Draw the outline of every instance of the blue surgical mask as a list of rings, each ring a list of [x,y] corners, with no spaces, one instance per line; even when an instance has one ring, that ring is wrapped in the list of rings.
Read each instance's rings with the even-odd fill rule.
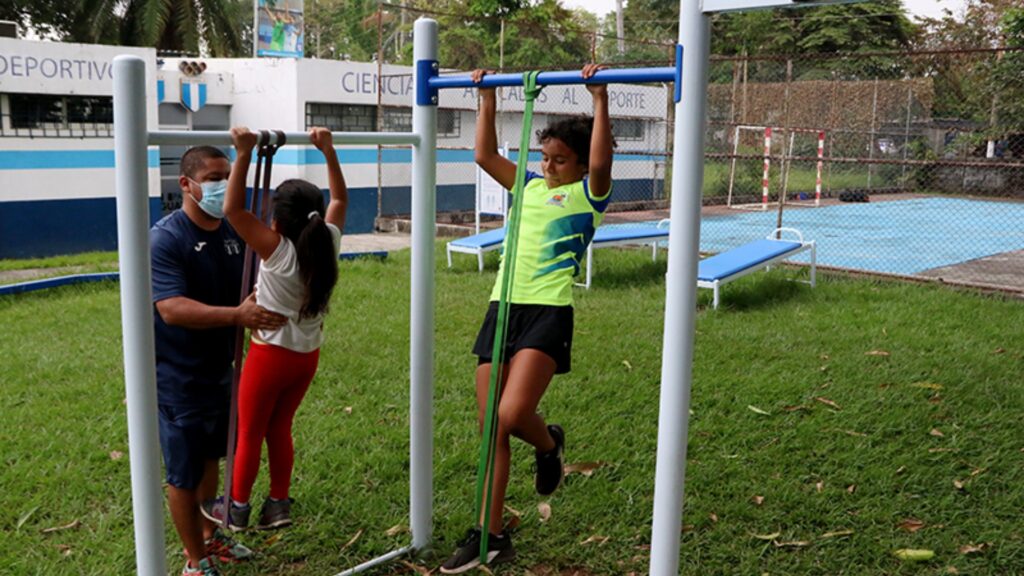
[[[197,201],[193,195],[189,194],[199,207],[204,212],[211,217],[217,219],[223,218],[224,214],[223,210],[224,198],[227,186],[227,180],[210,181],[199,183],[189,179],[194,183],[200,186],[202,193],[202,199]]]

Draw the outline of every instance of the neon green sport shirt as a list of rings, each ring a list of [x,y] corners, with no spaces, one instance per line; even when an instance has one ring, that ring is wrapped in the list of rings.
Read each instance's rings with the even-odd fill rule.
[[[571,305],[573,301],[572,292],[573,278],[579,271],[585,252],[604,216],[611,194],[611,189],[603,198],[595,198],[590,195],[587,178],[577,182],[550,189],[541,175],[528,171],[524,190],[514,283],[509,301],[518,304],[535,304],[559,306]],[[497,280],[491,294],[491,301],[499,301],[508,238],[506,234]]]

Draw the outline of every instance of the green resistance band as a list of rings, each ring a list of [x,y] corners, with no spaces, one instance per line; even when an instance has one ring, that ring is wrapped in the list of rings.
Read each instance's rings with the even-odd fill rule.
[[[485,414],[476,486],[477,518],[482,518],[480,550],[480,562],[486,564],[487,557],[491,503],[494,474],[493,466],[497,439],[497,407],[500,384],[503,380],[505,361],[504,354],[507,336],[509,301],[514,280],[521,214],[529,150],[534,102],[543,88],[536,85],[538,71],[524,73],[523,79],[525,102],[523,122],[513,195],[513,203],[506,226],[506,245],[496,327],[493,345],[488,398]]]

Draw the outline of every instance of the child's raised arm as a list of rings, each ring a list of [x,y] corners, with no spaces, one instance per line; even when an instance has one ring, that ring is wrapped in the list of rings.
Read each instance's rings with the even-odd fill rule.
[[[587,89],[592,95],[594,109],[593,113],[594,121],[590,145],[590,153],[588,175],[589,188],[593,197],[602,198],[608,193],[611,187],[611,182],[613,151],[613,144],[609,115],[607,85],[603,84],[586,84]],[[589,64],[583,67],[582,75],[584,79],[590,78],[598,71],[604,69],[605,65]]]
[[[476,126],[475,161],[480,167],[505,188],[511,190],[515,187],[516,165],[498,153],[495,125],[496,99],[495,88],[480,88],[479,89],[480,98],[479,111]],[[471,77],[474,83],[479,83],[488,72],[478,68],[472,72]]]
[[[232,141],[236,149],[236,159],[230,174],[224,205],[224,213],[231,225],[241,237],[259,256],[263,260],[270,259],[280,242],[280,235],[271,229],[245,208],[245,194],[248,168],[251,162],[252,150],[257,141],[257,136],[244,127],[233,127],[231,131]]]
[[[325,221],[335,226],[343,233],[348,203],[348,191],[336,152],[334,148],[331,132],[325,128],[314,128],[310,130],[310,142],[323,153],[327,166],[330,201],[326,211]]]

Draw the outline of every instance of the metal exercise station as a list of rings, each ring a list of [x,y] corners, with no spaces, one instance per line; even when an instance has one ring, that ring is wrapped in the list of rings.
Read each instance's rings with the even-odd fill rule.
[[[671,212],[657,455],[649,573],[660,576],[678,573],[696,307],[705,110],[711,14],[725,11],[838,3],[842,1],[756,0],[681,0],[676,67],[598,71],[587,83],[675,83],[675,131],[671,194]],[[116,188],[123,344],[137,573],[146,576],[167,575],[158,435],[149,227],[147,151],[150,145],[231,145],[229,132],[148,132],[146,104],[147,83],[144,61],[137,56],[119,56],[113,61]],[[436,108],[439,89],[523,85],[520,74],[487,75],[478,86],[466,76],[439,76],[437,22],[422,18],[414,24],[415,97],[411,133],[333,133],[334,144],[412,145],[412,225],[410,358],[410,544],[338,574],[354,574],[427,548],[431,544],[433,480],[433,360],[436,187]],[[540,73],[537,85],[583,84],[579,71]],[[287,133],[288,144],[308,142],[306,133]]]

